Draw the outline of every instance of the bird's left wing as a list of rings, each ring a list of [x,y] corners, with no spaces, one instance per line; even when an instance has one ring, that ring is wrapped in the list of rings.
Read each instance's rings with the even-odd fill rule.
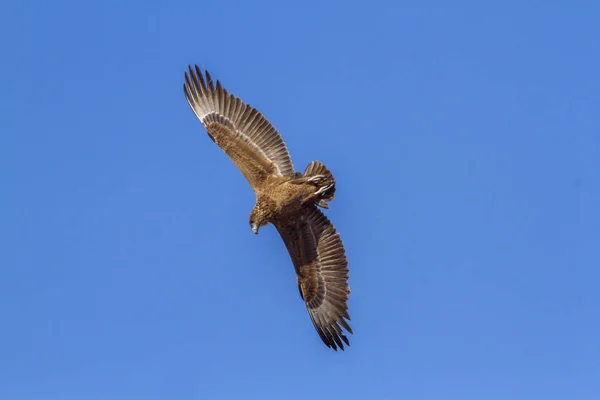
[[[343,245],[339,234],[325,215],[314,206],[292,221],[274,223],[282,238],[287,248],[296,271],[300,294],[305,303],[312,321],[320,337],[328,347],[344,349],[344,343],[349,346],[349,341],[343,332],[342,328],[352,334],[352,330],[348,323],[350,319],[347,303],[350,291],[348,284],[348,268]]]
[[[207,70],[204,77],[202,72],[197,66],[193,69],[190,65],[189,71],[185,73],[184,93],[190,106],[198,118],[207,130],[210,136],[229,156],[244,175],[254,189],[265,183],[269,176],[283,177],[294,176],[294,170],[288,150],[280,135],[270,122],[257,110],[226,91],[217,80],[215,85]]]

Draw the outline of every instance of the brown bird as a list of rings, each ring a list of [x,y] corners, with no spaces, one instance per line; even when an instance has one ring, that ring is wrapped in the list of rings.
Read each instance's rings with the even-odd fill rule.
[[[214,83],[208,71],[204,75],[199,68],[190,66],[185,75],[184,93],[190,106],[207,131],[208,135],[231,159],[244,175],[256,194],[256,203],[250,214],[249,221],[252,231],[257,234],[261,226],[271,223],[276,227],[290,254],[296,273],[300,294],[305,303],[311,319],[320,337],[327,346],[336,350],[350,344],[342,329],[351,333],[347,302],[350,291],[348,284],[348,270],[344,247],[339,235],[329,220],[317,207],[328,208],[327,203],[335,197],[335,182],[331,172],[321,163],[317,161],[310,162],[303,173],[295,172],[287,147],[274,126],[258,111],[224,89],[218,80]]]

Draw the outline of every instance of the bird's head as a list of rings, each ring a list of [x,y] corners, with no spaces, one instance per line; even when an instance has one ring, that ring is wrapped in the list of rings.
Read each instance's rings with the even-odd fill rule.
[[[249,221],[252,231],[256,234],[258,234],[259,228],[269,223],[271,219],[272,215],[272,209],[265,204],[257,203],[251,212],[249,217]]]

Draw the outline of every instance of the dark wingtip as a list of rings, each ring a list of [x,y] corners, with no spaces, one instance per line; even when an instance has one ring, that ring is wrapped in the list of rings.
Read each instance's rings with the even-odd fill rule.
[[[208,87],[208,88],[210,91],[214,91],[214,84],[212,78],[210,74],[207,70],[205,70],[205,74]]]
[[[343,334],[339,336],[341,336],[341,338],[347,346],[351,346],[350,345],[348,338],[344,335]],[[343,350],[343,347],[342,348]]]

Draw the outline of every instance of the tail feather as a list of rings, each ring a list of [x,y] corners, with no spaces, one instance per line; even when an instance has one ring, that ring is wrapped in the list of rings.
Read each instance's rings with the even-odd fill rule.
[[[324,164],[318,161],[312,161],[312,162],[308,164],[303,174],[306,178],[306,176],[321,175],[327,175],[332,176],[331,172],[330,172]]]
[[[335,181],[332,174],[325,165],[318,161],[310,162],[303,173],[303,178],[308,178],[307,182],[311,183],[317,187],[315,194],[320,200],[319,205],[324,206],[324,202],[328,202],[334,199],[335,191]]]

